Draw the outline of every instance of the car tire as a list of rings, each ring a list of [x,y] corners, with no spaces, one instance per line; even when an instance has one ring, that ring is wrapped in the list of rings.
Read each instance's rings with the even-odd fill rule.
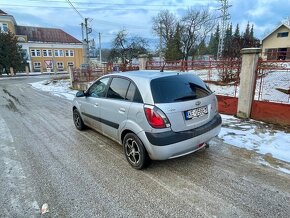
[[[129,133],[125,135],[123,142],[123,146],[125,155],[127,160],[132,167],[138,170],[140,170],[146,167],[150,164],[150,159],[146,150],[143,144],[139,138],[134,134],[133,133]]]
[[[73,119],[75,126],[78,130],[84,130],[86,126],[85,126],[83,121],[78,110],[76,109],[74,109],[73,112]]]

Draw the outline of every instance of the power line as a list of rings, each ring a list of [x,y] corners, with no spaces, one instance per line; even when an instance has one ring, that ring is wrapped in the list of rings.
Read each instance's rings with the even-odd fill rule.
[[[141,10],[145,8],[104,8],[89,6],[85,7],[78,7],[78,9],[83,9],[87,10],[88,9],[100,11],[127,11],[134,10],[132,11]],[[0,4],[4,6],[19,7],[36,8],[42,8],[43,10],[44,6],[42,5],[28,5],[10,4]],[[59,9],[68,9],[68,7],[64,6],[51,6],[48,8]],[[160,8],[155,8],[157,9],[145,9],[147,10],[156,11],[160,11]]]
[[[227,21],[228,21],[230,16],[228,12],[228,8],[232,6],[230,5],[228,5],[228,0],[219,0],[222,4],[221,10],[222,14],[222,18],[220,30],[220,34],[218,48],[217,58],[221,58],[222,56],[223,51],[224,47],[224,39],[227,26]]]
[[[84,20],[84,18],[81,14],[74,6],[70,1],[71,0],[66,0],[68,3],[80,17]]]
[[[152,4],[154,5],[149,4],[131,3],[118,3],[100,2],[95,2],[77,1],[71,1],[71,3],[79,4],[96,5],[105,5],[122,6],[133,6],[158,7],[172,7],[181,6],[181,4]],[[62,1],[54,0],[43,1],[41,0],[27,0],[25,1],[36,2],[47,2],[62,3]],[[208,2],[212,2],[217,0],[190,0],[193,2],[202,2],[200,3]],[[193,6],[191,5],[184,5],[183,3],[183,6]]]

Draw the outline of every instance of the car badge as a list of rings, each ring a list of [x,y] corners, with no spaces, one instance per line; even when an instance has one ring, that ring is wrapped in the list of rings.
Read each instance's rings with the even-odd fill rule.
[[[201,101],[198,101],[194,104],[197,106],[199,106],[201,103]]]

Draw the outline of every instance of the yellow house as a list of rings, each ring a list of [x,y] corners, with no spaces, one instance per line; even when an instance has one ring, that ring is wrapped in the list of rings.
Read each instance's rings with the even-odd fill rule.
[[[262,40],[262,46],[263,56],[262,54],[263,59],[272,60],[290,60],[290,26],[286,24],[282,24],[279,26]]]
[[[79,67],[84,63],[85,48],[82,42],[60,29],[52,28],[35,27],[27,26],[18,26],[13,16],[9,15],[0,9],[0,32],[6,32],[10,31],[15,34],[18,40],[19,45],[21,45],[24,52],[28,61],[29,65],[31,71],[42,71],[53,70],[60,71],[67,70],[68,66]]]

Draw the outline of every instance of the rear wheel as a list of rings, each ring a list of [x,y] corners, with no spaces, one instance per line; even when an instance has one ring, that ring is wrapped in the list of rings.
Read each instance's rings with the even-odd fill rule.
[[[78,130],[84,130],[85,128],[85,126],[78,110],[76,109],[74,109],[73,112],[73,120],[75,125]]]
[[[140,170],[141,169],[149,165],[150,161],[150,159],[146,150],[143,144],[139,138],[134,134],[132,133],[128,133],[124,138],[123,142],[124,152],[127,160],[133,168]]]

